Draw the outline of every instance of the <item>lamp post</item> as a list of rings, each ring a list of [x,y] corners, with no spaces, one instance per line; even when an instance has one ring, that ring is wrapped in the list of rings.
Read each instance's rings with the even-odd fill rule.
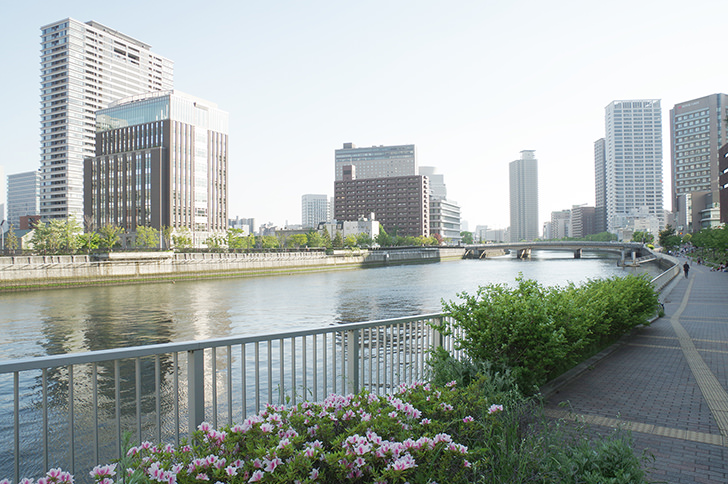
[[[0,223],[0,249],[1,249],[3,253],[5,249],[4,244],[4,232],[3,228],[5,224],[6,220],[2,220]]]

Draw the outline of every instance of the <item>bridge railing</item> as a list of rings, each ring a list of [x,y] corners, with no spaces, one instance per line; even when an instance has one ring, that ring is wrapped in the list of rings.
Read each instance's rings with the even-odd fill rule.
[[[456,354],[453,337],[441,336],[432,326],[446,316],[435,314],[414,317],[341,325],[273,334],[146,346],[16,360],[0,363],[0,477],[37,477],[50,468],[59,466],[75,474],[82,482],[94,465],[108,462],[119,457],[124,434],[131,431],[131,444],[147,440],[179,444],[201,421],[209,421],[215,426],[242,421],[246,415],[259,412],[266,404],[294,404],[303,400],[317,401],[332,393],[348,393],[365,389],[377,394],[390,393],[401,384],[422,380],[426,377],[426,362],[431,348],[441,346]]]

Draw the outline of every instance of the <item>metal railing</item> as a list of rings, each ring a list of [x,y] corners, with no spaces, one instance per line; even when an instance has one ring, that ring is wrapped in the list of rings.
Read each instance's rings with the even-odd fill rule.
[[[443,337],[431,326],[446,316],[437,314],[334,326],[274,334],[155,345],[17,360],[0,363],[0,477],[38,477],[49,468],[59,466],[83,479],[94,465],[109,462],[119,457],[124,436],[131,431],[131,443],[145,440],[179,443],[204,420],[215,426],[240,422],[249,414],[258,412],[267,404],[294,404],[303,400],[319,401],[331,393],[350,393],[364,389],[377,394],[389,393],[403,384],[424,379],[429,349],[440,346],[458,356],[453,337]]]

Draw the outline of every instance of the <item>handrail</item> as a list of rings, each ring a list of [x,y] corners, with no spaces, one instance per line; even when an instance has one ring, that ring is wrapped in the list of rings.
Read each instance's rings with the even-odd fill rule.
[[[0,478],[13,474],[17,483],[22,475],[38,475],[51,467],[60,466],[74,474],[77,467],[87,469],[119,457],[123,431],[132,430],[134,441],[153,440],[178,443],[205,419],[216,425],[240,421],[250,412],[257,412],[266,404],[295,403],[300,400],[318,400],[331,393],[357,392],[363,388],[378,394],[393,392],[399,385],[424,379],[429,349],[442,346],[456,355],[455,337],[440,335],[432,326],[446,316],[438,313],[421,316],[353,323],[259,335],[151,345],[131,348],[10,360],[0,364],[0,422],[9,422],[12,413],[12,428],[0,424]],[[84,481],[86,472],[76,477]]]

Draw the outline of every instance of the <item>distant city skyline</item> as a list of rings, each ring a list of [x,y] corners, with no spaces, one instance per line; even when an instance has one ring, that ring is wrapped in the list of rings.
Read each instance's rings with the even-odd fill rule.
[[[40,27],[68,17],[84,22],[92,20],[153,46],[154,52],[174,61],[175,88],[216,102],[230,113],[230,216],[252,217],[281,226],[288,220],[298,220],[301,194],[332,193],[331,151],[350,139],[361,146],[417,144],[420,165],[435,166],[448,178],[448,194],[461,205],[463,219],[471,226],[507,227],[510,221],[501,201],[507,197],[508,159],[525,147],[536,149],[540,157],[540,223],[549,219],[550,212],[581,204],[594,204],[594,170],[593,141],[603,136],[603,106],[614,99],[660,99],[666,106],[726,91],[728,66],[714,61],[715,46],[723,44],[721,29],[709,29],[685,19],[708,11],[717,19],[728,13],[728,4],[718,1],[698,0],[687,5],[668,2],[659,5],[618,0],[607,4],[521,2],[493,5],[486,2],[375,1],[364,4],[321,3],[315,6],[275,1],[263,4],[214,2],[204,10],[182,0],[173,9],[165,2],[92,3],[72,0],[62,3],[43,1],[11,4],[3,12],[9,21],[0,34],[0,62],[13,68],[0,82],[5,97],[0,139],[5,175],[36,170],[40,164],[38,117]],[[669,178],[668,133],[663,132],[663,175]],[[711,69],[675,69],[677,59]],[[649,52],[649,64],[634,52]],[[663,130],[669,125],[663,110]]]

